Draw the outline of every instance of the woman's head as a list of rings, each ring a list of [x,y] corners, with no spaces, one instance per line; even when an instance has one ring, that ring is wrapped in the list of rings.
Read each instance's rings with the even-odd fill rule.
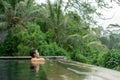
[[[32,50],[30,51],[30,55],[32,58],[37,57],[39,57],[39,53],[37,49]]]

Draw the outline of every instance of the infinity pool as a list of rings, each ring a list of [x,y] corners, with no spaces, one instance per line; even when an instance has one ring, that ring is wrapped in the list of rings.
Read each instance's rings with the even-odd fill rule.
[[[29,61],[30,60],[0,60],[0,80],[110,80],[110,79],[105,78],[95,74],[92,73],[94,72],[90,69],[81,65],[83,67],[76,66],[69,62],[60,61],[56,61],[50,60],[51,61],[46,61],[46,63],[42,65],[40,65],[35,69],[36,68],[32,68],[32,66]]]

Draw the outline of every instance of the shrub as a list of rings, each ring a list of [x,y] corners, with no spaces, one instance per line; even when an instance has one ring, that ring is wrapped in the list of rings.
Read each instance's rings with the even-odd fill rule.
[[[45,55],[50,56],[65,56],[69,57],[69,55],[67,51],[60,47],[54,42],[49,44],[43,45],[40,46],[41,50],[40,48],[41,52],[41,55],[47,56]]]
[[[118,66],[120,66],[120,50],[110,50],[110,52],[109,50],[107,54],[106,52],[103,56],[104,60],[103,58],[104,62],[104,65],[105,67],[113,69],[114,68]]]
[[[81,54],[80,53],[76,55],[75,60],[81,62],[86,63],[87,62],[87,58]]]
[[[46,43],[45,40],[46,36],[45,33],[44,33],[40,30],[40,26],[39,26],[35,24],[27,24],[25,27],[18,25],[15,27],[13,27],[7,36],[7,37],[3,44],[4,50],[2,51],[6,54],[5,55],[11,56],[18,55],[28,55],[28,53],[31,49],[35,48],[39,49],[39,45],[40,46]]]
[[[114,69],[120,71],[120,65],[113,68]]]

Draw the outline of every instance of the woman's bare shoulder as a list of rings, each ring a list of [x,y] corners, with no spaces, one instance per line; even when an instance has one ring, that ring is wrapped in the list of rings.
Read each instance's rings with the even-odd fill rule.
[[[31,59],[31,63],[44,64],[45,62],[45,58],[36,58],[34,59],[35,58]]]
[[[38,58],[38,60],[45,61],[45,58]]]

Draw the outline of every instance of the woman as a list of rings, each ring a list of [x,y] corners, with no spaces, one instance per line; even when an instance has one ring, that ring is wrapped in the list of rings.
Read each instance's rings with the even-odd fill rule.
[[[34,49],[36,50],[32,50],[30,53],[31,58],[30,63],[31,61],[32,66],[35,70],[37,73],[39,70],[39,66],[40,64],[44,64],[45,63],[45,59],[43,58],[39,58],[39,54],[38,50]]]
[[[45,61],[45,59],[43,58],[39,58],[39,54],[38,50],[34,49],[36,50],[33,50],[30,52],[31,60],[32,63],[36,62],[39,63],[44,63]]]

